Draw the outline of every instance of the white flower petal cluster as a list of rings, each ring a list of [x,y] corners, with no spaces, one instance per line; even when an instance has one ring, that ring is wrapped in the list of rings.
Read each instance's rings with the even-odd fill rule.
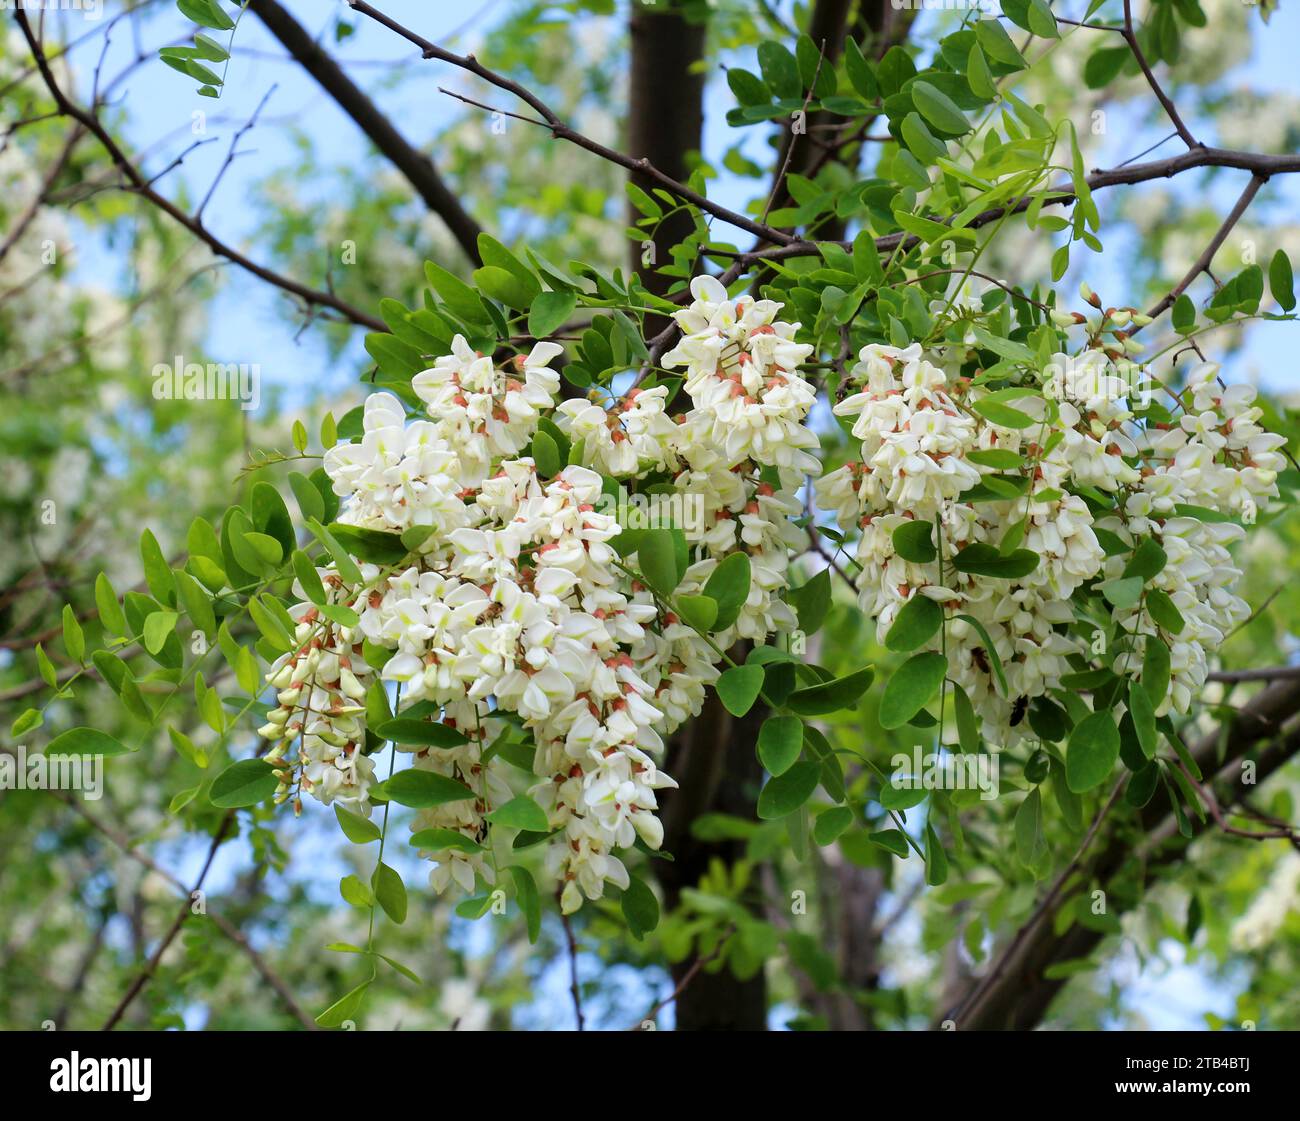
[[[629,576],[610,542],[623,528],[606,510],[603,475],[630,481],[654,474],[695,495],[708,517],[681,592],[699,590],[722,558],[742,548],[751,557],[752,591],[731,633],[760,640],[795,619],[778,597],[785,585],[790,548],[802,542],[790,521],[816,439],[803,424],[815,391],[795,370],[811,348],[792,342],[795,326],[773,321],[777,304],[715,300],[717,282],[697,282],[682,325],[716,337],[711,368],[688,375],[693,410],[675,419],[667,415],[668,387],[633,390],[606,408],[592,400],[558,402],[558,378],[548,365],[561,348],[544,342],[503,370],[457,337],[449,354],[412,380],[427,415],[411,420],[398,397],[378,392],[365,402],[362,436],[327,451],[324,467],[342,501],[339,522],[388,533],[432,527],[401,570],[362,565],[363,586],[348,593],[358,624],[346,629],[327,623],[308,602],[294,609],[305,648],[272,667],[285,704],[273,717],[277,736],[296,729],[292,712],[310,668],[326,667],[352,704],[323,699],[323,727],[310,726],[304,765],[316,768],[334,742],[364,746],[360,643],[391,651],[379,678],[400,690],[400,712],[433,716],[465,737],[457,746],[412,748],[412,765],[460,782],[472,795],[418,812],[412,829],[431,834],[434,889],[496,882],[487,814],[511,799],[510,764],[487,746],[521,734],[535,746],[531,794],[557,835],[549,843],[547,865],[560,880],[565,911],[630,880],[619,853],[639,842],[656,849],[663,841],[656,791],[676,785],[659,767],[668,734],[701,709],[706,686],[718,677],[714,649]],[[543,416],[549,416],[578,450],[580,461],[545,480],[524,454]],[[348,749],[358,776],[349,792],[364,811],[372,767],[359,749]],[[349,673],[310,652],[318,642],[348,642]],[[303,770],[300,787],[315,795],[344,798],[344,787]],[[326,586],[341,588],[337,574],[324,569]]]
[[[289,612],[295,621],[294,647],[272,664],[266,680],[277,690],[277,704],[258,733],[274,745],[265,758],[280,770],[281,780],[275,801],[288,799],[295,771],[299,792],[306,792],[327,805],[336,801],[355,812],[370,815],[369,791],[373,782],[374,764],[365,754],[365,696],[373,672],[362,657],[361,637],[353,628],[341,626],[322,616],[315,605],[304,601]],[[341,594],[341,581],[331,569],[317,571],[333,601]]]
[[[1221,384],[1217,363],[1200,363],[1187,377],[1193,410],[1178,414],[1177,424],[1144,433],[1140,448],[1144,463],[1140,480],[1127,490],[1123,515],[1098,522],[1127,540],[1154,534],[1170,559],[1149,584],[1167,593],[1186,621],[1181,633],[1163,636],[1170,646],[1172,678],[1169,699],[1158,711],[1185,711],[1204,686],[1209,669],[1208,657],[1251,611],[1236,589],[1242,573],[1227,548],[1242,537],[1277,490],[1276,478],[1285,467],[1284,436],[1262,430],[1254,386]],[[1142,604],[1119,615],[1124,630],[1140,636],[1157,634],[1157,624]],[[1123,574],[1119,558],[1109,558],[1104,573],[1109,579]]]
[[[1233,588],[1238,575],[1225,546],[1243,533],[1237,524],[1177,515],[1180,504],[1251,517],[1258,504],[1274,493],[1282,438],[1260,431],[1251,387],[1219,388],[1214,371],[1197,371],[1192,382],[1196,415],[1183,415],[1166,431],[1147,432],[1135,423],[1128,405],[1137,390],[1102,351],[1056,356],[1052,368],[1068,370],[1067,384],[1049,383],[1044,392],[995,398],[1034,420],[1027,428],[994,424],[976,407],[990,391],[947,372],[914,344],[905,348],[871,344],[862,350],[849,378],[855,391],[835,406],[837,415],[851,417],[861,456],[819,480],[815,489],[821,506],[835,511],[845,533],[857,532],[858,596],[883,642],[903,606],[916,594],[933,598],[949,611],[948,672],[969,694],[994,744],[1018,738],[1016,704],[1059,687],[1073,654],[1094,665],[1087,640],[1064,632],[1076,616],[1069,599],[1084,582],[1120,578],[1132,549],[1108,558],[1095,530],[1102,527],[1130,546],[1152,536],[1168,554],[1168,565],[1148,585],[1168,593],[1187,621],[1181,635],[1161,631],[1143,601],[1117,616],[1131,635],[1161,635],[1172,650],[1173,684],[1160,711],[1185,710],[1205,678],[1207,656],[1248,610]],[[1012,580],[981,577],[905,560],[895,552],[893,531],[914,518],[934,526],[929,539],[947,558],[973,543],[1030,550],[1041,559],[1033,573]],[[1077,491],[1084,487],[1115,496],[1117,514],[1097,520]],[[998,689],[983,634],[959,615],[977,620],[994,645],[1008,680],[1007,696]],[[998,475],[1030,479],[1024,492],[1000,497]],[[1023,466],[999,467],[997,453],[1014,452]],[[1141,667],[1141,641],[1131,659],[1134,674]]]

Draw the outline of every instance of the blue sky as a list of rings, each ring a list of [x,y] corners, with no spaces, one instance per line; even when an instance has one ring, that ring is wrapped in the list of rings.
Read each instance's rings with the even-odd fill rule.
[[[122,102],[131,117],[127,131],[140,151],[171,134],[171,147],[155,154],[149,166],[156,171],[190,142],[191,113],[209,113],[208,135],[218,138],[193,152],[163,181],[174,198],[183,187],[190,199],[201,198],[225,156],[229,135],[251,115],[268,87],[277,85],[263,113],[264,125],[249,133],[240,147],[256,151],[232,164],[207,210],[208,224],[226,240],[244,246],[256,226],[257,213],[248,201],[255,183],[273,169],[294,162],[295,153],[279,121],[308,126],[324,164],[359,158],[368,148],[359,131],[300,68],[264,56],[284,52],[251,15],[240,27],[226,90],[220,102],[198,97],[194,83],[159,64],[143,65],[131,80]],[[268,383],[337,393],[355,378],[354,370],[337,369],[323,379],[324,354],[309,333],[297,341],[278,313],[284,298],[240,271],[228,267],[226,287],[211,312],[210,343],[220,360],[258,362]],[[353,18],[358,30],[335,52],[414,142],[422,145],[462,112],[463,106],[431,91],[455,72],[444,64],[423,61],[397,37],[366,19]],[[486,3],[470,9],[410,0],[389,0],[384,10],[434,40],[466,51],[507,5]],[[1295,89],[1293,47],[1300,39],[1300,9],[1283,6],[1267,29],[1255,31],[1255,56],[1242,69],[1242,78],[1259,89]],[[1293,387],[1297,381],[1290,362],[1292,328],[1276,326],[1254,335],[1240,364],[1242,376],[1260,376],[1273,388]],[[723,81],[710,81],[706,114],[706,149],[716,155],[736,138],[723,119],[732,98]],[[83,275],[94,279],[120,272],[120,262],[108,248],[83,237],[79,254]],[[287,0],[298,19],[315,32],[327,29],[342,0]],[[754,186],[725,172],[709,189],[720,202],[738,208],[748,200]],[[179,14],[171,13],[151,21],[146,37],[150,44],[183,38],[187,27]],[[1162,135],[1158,130],[1112,129],[1125,140],[1114,153],[1117,160],[1133,156]],[[1108,292],[1124,292],[1124,278],[1102,260],[1087,260],[1088,279]],[[1274,214],[1296,213],[1300,189],[1293,179],[1269,187],[1282,202]],[[131,56],[130,35],[119,29],[106,71]],[[1226,211],[1239,188],[1237,176],[1226,176],[1213,190]],[[93,67],[99,44],[91,42],[78,55],[83,67]],[[401,88],[390,88],[397,64],[414,71]],[[592,156],[574,149],[572,168],[577,177]],[[757,130],[751,130],[750,150],[761,153]],[[248,249],[256,260],[267,256],[253,243]]]

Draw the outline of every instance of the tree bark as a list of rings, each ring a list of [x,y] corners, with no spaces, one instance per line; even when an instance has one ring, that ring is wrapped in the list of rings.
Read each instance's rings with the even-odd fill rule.
[[[1008,962],[999,977],[955,1016],[957,1030],[1030,1030],[1040,1023],[1067,978],[1048,978],[1043,975],[1048,966],[1087,957],[1106,935],[1074,923],[1059,936],[1054,931],[1054,917],[1081,889],[1077,887],[1064,893]],[[1300,712],[1300,681],[1282,681],[1261,692],[1238,714],[1220,756],[1221,729],[1214,729],[1191,749],[1221,805],[1230,805],[1253,788],[1245,785],[1241,761],[1247,753],[1263,744],[1255,759],[1255,783],[1261,782],[1300,752],[1300,728],[1294,727],[1282,735],[1282,725]],[[1089,874],[1081,886],[1098,883],[1111,901],[1125,895],[1122,879],[1135,859],[1140,859],[1145,873],[1183,858],[1192,840],[1217,827],[1211,818],[1204,825],[1192,818],[1193,838],[1180,835],[1163,785],[1137,816],[1144,841],[1135,849],[1131,833],[1112,829],[1099,856],[1081,865]]]
[[[630,21],[631,55],[628,126],[628,153],[635,158],[644,158],[667,175],[684,182],[690,174],[690,154],[699,150],[702,142],[704,74],[699,64],[704,55],[706,24],[688,20],[677,0],[650,9],[634,2]],[[655,267],[671,263],[671,249],[689,235],[694,226],[691,217],[683,211],[661,223],[648,247],[632,242],[629,257],[631,269],[639,274],[647,289],[662,295],[674,281],[655,272]],[[632,183],[651,194],[656,183],[645,174],[632,173]],[[647,327],[651,335],[662,329],[665,321],[653,316]],[[635,221],[641,214],[629,206],[630,221]]]
[[[692,825],[703,813],[719,812],[753,820],[762,771],[754,750],[758,730],[767,714],[758,704],[742,719],[730,716],[711,692],[700,715],[682,727],[670,746],[666,769],[681,785],[663,798],[664,847],[675,859],[652,861],[669,910],[679,903],[682,890],[697,884],[714,858],[730,865],[744,857],[744,841],[702,842],[693,836]],[[741,981],[725,965],[719,972],[699,971],[676,1000],[677,1030],[766,1030],[767,983],[763,971]],[[761,876],[752,877],[751,897],[745,901],[756,914],[761,914]],[[690,958],[673,966],[674,983],[680,983],[694,961]]]

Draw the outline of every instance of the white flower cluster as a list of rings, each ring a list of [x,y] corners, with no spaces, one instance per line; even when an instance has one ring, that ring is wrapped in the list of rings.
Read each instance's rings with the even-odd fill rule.
[[[258,734],[274,743],[265,760],[276,766],[281,780],[275,797],[278,803],[288,799],[296,769],[298,788],[328,805],[336,800],[352,810],[369,814],[369,789],[373,781],[374,763],[365,756],[365,696],[372,671],[362,658],[361,638],[354,630],[324,619],[312,603],[301,603],[291,613],[297,625],[293,635],[295,646],[272,665],[267,680],[277,691],[277,705]],[[338,595],[343,584],[334,572],[320,569],[319,574],[332,597]]]
[[[789,523],[804,470],[815,470],[815,437],[801,425],[815,394],[794,369],[811,348],[790,342],[794,326],[773,322],[777,304],[728,299],[716,281],[695,281],[695,304],[678,316],[690,333],[667,361],[686,365],[693,410],[675,420],[666,415],[667,387],[631,391],[607,409],[587,400],[557,403],[559,379],[549,365],[562,348],[543,342],[504,370],[457,338],[450,353],[411,382],[428,417],[409,421],[399,398],[379,392],[365,402],[361,439],[328,450],[324,467],[343,503],[340,522],[418,542],[403,571],[363,564],[363,586],[347,595],[360,620],[353,629],[324,625],[309,603],[296,608],[301,648],[272,667],[282,702],[266,731],[281,739],[298,729],[292,705],[305,702],[309,675],[336,681],[348,704],[321,698],[320,711],[347,724],[347,731],[308,724],[301,757],[314,768],[338,740],[354,765],[350,785],[304,769],[301,787],[324,798],[347,798],[364,811],[371,767],[361,752],[357,645],[363,640],[392,652],[379,677],[400,687],[400,712],[432,714],[466,739],[454,747],[415,747],[413,765],[463,783],[472,795],[418,811],[413,830],[446,830],[424,854],[437,862],[430,881],[436,889],[496,882],[486,815],[512,798],[507,758],[486,749],[523,731],[535,745],[531,797],[544,809],[552,832],[547,865],[561,881],[564,911],[630,882],[618,850],[663,843],[655,791],[675,785],[659,767],[668,734],[701,708],[706,686],[718,677],[713,649],[632,578],[610,543],[622,527],[605,511],[603,474],[627,481],[654,475],[699,496],[710,516],[681,592],[701,589],[720,559],[741,548],[751,556],[751,598],[728,635],[760,639],[794,618],[776,596],[785,584],[789,548],[801,540]],[[547,480],[525,452],[544,414],[550,415],[576,448],[575,462]],[[324,570],[326,586],[339,586],[337,574]]]
[[[1009,691],[1001,695],[979,629],[956,618],[948,626],[949,675],[970,695],[995,744],[1020,735],[1011,727],[1018,699],[1043,696],[1073,670],[1066,656],[1090,657],[1090,642],[1062,632],[1076,617],[1069,598],[1086,581],[1121,578],[1134,545],[1152,536],[1168,554],[1168,564],[1148,585],[1167,592],[1187,622],[1176,636],[1158,627],[1144,599],[1118,615],[1122,626],[1134,636],[1160,635],[1171,646],[1173,684],[1158,712],[1185,708],[1206,677],[1206,657],[1248,610],[1232,588],[1238,575],[1224,546],[1243,531],[1230,522],[1178,515],[1180,504],[1209,507],[1212,514],[1253,514],[1255,504],[1274,493],[1281,438],[1260,431],[1251,387],[1220,390],[1212,367],[1193,374],[1194,411],[1161,432],[1133,423],[1134,386],[1101,350],[1087,350],[1080,356],[1055,355],[1053,367],[1070,373],[1065,386],[992,397],[990,390],[949,374],[915,344],[905,348],[870,344],[849,375],[854,391],[834,407],[837,415],[851,417],[862,455],[817,482],[819,504],[836,511],[842,530],[858,533],[859,598],[883,641],[905,603],[918,594],[982,623],[1005,669]],[[893,533],[913,518],[936,526],[929,538],[946,559],[971,544],[1029,550],[1040,558],[1034,571],[1012,580],[960,573],[950,564],[914,563],[896,554]],[[1098,520],[1074,490],[1087,487],[1115,497],[1116,513]],[[998,406],[1013,408],[1034,422],[1025,427],[997,424]],[[1105,528],[1131,548],[1109,558],[1097,538]],[[1141,637],[1130,661],[1134,673],[1142,665]]]

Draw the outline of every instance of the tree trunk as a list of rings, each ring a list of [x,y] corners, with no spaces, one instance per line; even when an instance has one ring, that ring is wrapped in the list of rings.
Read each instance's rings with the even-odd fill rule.
[[[703,58],[706,30],[704,22],[692,23],[685,17],[680,4],[675,1],[652,9],[634,3],[630,23],[631,51],[628,128],[628,154],[645,159],[663,173],[684,182],[690,175],[690,153],[699,151],[702,139],[704,73],[697,65]],[[671,248],[690,234],[694,223],[684,211],[661,223],[649,245],[630,243],[630,265],[650,291],[663,295],[673,280],[659,275],[653,269],[671,262]],[[656,184],[642,173],[632,173],[632,183],[651,194]],[[649,334],[657,333],[666,322],[659,317],[647,318]],[[630,222],[641,216],[634,208],[629,208]]]
[[[696,885],[715,857],[729,865],[744,857],[744,841],[701,842],[692,835],[692,825],[704,813],[717,812],[753,819],[762,771],[754,750],[759,727],[768,713],[758,704],[744,718],[734,718],[711,693],[700,715],[683,726],[671,744],[666,769],[681,785],[663,799],[664,848],[675,860],[652,862],[670,909],[677,906],[682,889]],[[699,971],[675,1002],[677,1030],[766,1030],[767,982],[761,969],[753,978],[738,980],[726,966],[717,973]],[[761,913],[761,876],[752,878],[752,897],[747,901],[756,914]],[[673,966],[673,981],[679,984],[695,960],[691,957]]]

